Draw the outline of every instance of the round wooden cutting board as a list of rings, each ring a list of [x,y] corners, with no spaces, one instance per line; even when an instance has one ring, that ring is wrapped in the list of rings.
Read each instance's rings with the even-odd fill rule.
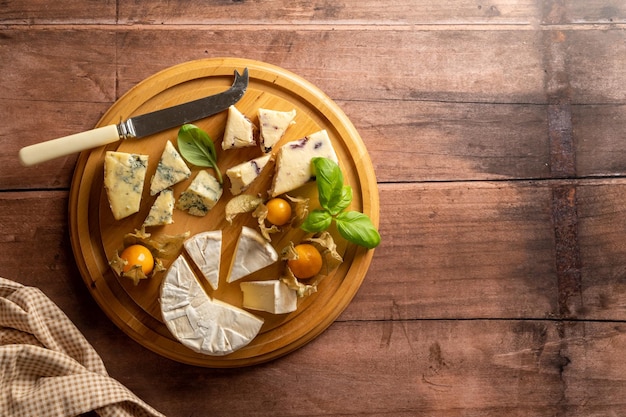
[[[364,279],[374,252],[348,243],[331,229],[344,263],[319,283],[318,292],[299,300],[297,312],[280,315],[251,311],[265,320],[262,330],[249,345],[227,356],[209,356],[194,352],[181,344],[168,331],[160,316],[159,291],[164,272],[160,272],[135,286],[129,279],[118,277],[109,266],[109,260],[122,249],[124,236],[140,228],[155,198],[149,195],[149,184],[167,140],[176,145],[177,127],[142,139],[132,139],[84,152],[80,155],[72,182],[69,211],[72,246],[81,275],[95,300],[112,321],[123,331],[146,348],[171,359],[193,365],[211,367],[233,367],[257,364],[282,356],[304,345],[325,330],[349,304]],[[277,146],[323,129],[327,130],[339,159],[345,182],[353,188],[353,201],[350,209],[364,212],[378,227],[379,205],[377,185],[369,155],[356,129],[337,105],[320,90],[297,75],[275,66],[256,61],[232,58],[219,58],[194,61],[169,68],[139,83],[116,102],[101,119],[97,126],[115,124],[130,117],[224,91],[232,84],[234,72],[248,68],[250,80],[246,93],[235,106],[258,126],[257,109],[262,108],[285,111],[296,109],[295,121]],[[224,176],[224,192],[218,204],[204,217],[196,217],[175,209],[174,224],[147,229],[154,237],[214,230],[223,230],[222,269],[218,291],[204,286],[210,296],[240,307],[243,301],[239,281],[229,284],[224,279],[243,224],[258,230],[257,220],[249,214],[239,214],[231,224],[224,219],[224,207],[232,197],[226,171],[229,167],[262,155],[260,147],[222,151],[221,144],[227,111],[193,123],[208,133],[215,142],[220,170]],[[150,156],[140,212],[116,222],[111,214],[103,184],[103,160],[107,150],[144,154]],[[298,228],[287,228],[272,237],[272,244],[279,253],[291,241],[297,243],[306,235]],[[266,198],[274,170],[273,161],[246,192]],[[279,262],[242,280],[279,278],[284,264]],[[317,207],[317,189],[313,181],[289,195],[311,198],[311,210]],[[191,178],[172,187],[176,198],[187,187],[200,168],[191,165]],[[172,262],[172,258],[163,260],[166,268]]]

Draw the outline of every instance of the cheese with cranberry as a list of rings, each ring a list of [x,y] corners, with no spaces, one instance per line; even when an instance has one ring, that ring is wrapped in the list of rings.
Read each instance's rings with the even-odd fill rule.
[[[294,119],[296,115],[296,110],[294,109],[290,111],[279,111],[260,108],[258,110],[258,114],[260,133],[259,138],[261,149],[264,153],[269,153],[277,142],[283,137],[288,127],[295,123]]]
[[[289,192],[304,185],[309,181],[314,178],[314,174],[311,162],[314,157],[324,157],[332,160],[338,163],[338,159],[326,130],[322,130],[298,140],[289,142],[281,146],[278,151],[277,155],[274,179],[269,194],[273,197]]]
[[[231,105],[228,110],[228,115],[224,134],[222,142],[222,146],[223,150],[253,146],[256,144],[254,137],[254,133],[256,128],[252,122],[233,105]]]
[[[226,173],[230,180],[231,184],[230,190],[233,195],[237,195],[246,190],[255,179],[259,177],[262,171],[270,159],[271,155],[265,155],[237,165],[227,170]]]

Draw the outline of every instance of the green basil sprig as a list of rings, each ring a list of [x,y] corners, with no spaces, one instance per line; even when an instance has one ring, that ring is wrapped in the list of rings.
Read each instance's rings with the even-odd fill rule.
[[[376,247],[380,242],[380,235],[367,215],[356,211],[344,211],[350,204],[353,197],[352,188],[348,185],[344,185],[343,175],[338,165],[333,161],[327,158],[316,157],[311,161],[315,172],[319,198],[321,208],[312,210],[300,228],[310,233],[320,232],[327,229],[335,221],[337,229],[341,236],[350,242],[363,246],[370,249]]]
[[[183,124],[179,130],[178,135],[178,147],[183,158],[193,165],[204,167],[212,167],[216,172],[219,183],[223,185],[223,179],[217,164],[217,155],[214,143],[207,133],[193,124]]]

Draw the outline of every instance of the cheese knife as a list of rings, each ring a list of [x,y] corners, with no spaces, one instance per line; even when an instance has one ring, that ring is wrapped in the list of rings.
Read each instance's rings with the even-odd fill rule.
[[[247,67],[241,76],[235,69],[233,84],[229,89],[221,93],[141,115],[132,117],[115,125],[110,125],[44,142],[24,147],[19,152],[20,163],[24,166],[30,166],[74,153],[112,143],[124,139],[141,138],[178,126],[208,117],[223,111],[240,100],[247,88],[249,80]]]

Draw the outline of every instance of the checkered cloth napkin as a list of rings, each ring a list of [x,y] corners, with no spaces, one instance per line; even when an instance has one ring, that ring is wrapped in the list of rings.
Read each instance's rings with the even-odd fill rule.
[[[164,416],[145,403],[117,381],[109,377],[100,357],[89,343],[61,310],[38,289],[22,285],[0,277],[0,415],[4,417],[53,417],[75,416],[92,411],[103,417],[127,417],[134,416],[149,417]]]

